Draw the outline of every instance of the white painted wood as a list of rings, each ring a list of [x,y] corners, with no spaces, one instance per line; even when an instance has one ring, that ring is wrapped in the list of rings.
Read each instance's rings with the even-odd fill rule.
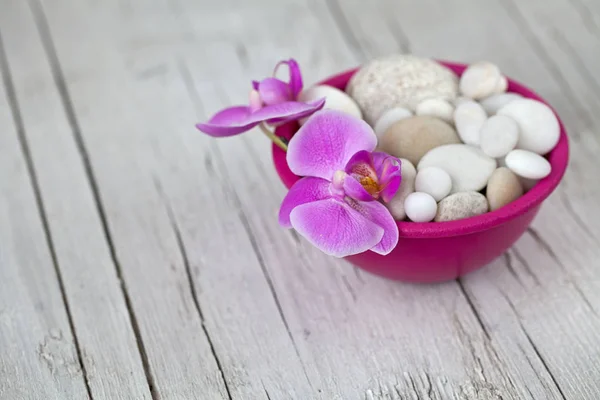
[[[204,1],[176,0],[81,2],[45,0],[44,4],[58,56],[76,116],[90,160],[120,270],[147,357],[155,398],[314,399],[595,399],[600,396],[599,345],[600,273],[597,268],[600,219],[593,211],[600,187],[591,171],[600,168],[595,156],[600,148],[593,132],[600,127],[594,113],[595,91],[576,96],[575,90],[585,90],[585,79],[573,75],[584,70],[553,50],[541,26],[530,14],[540,11],[528,2],[517,7],[526,17],[516,18],[508,0],[484,2],[464,0],[461,7],[439,0],[423,0],[417,4],[387,0],[374,5],[363,1],[243,0]],[[306,85],[375,56],[400,51],[455,60],[489,59],[548,98],[574,132],[573,159],[565,182],[545,205],[532,230],[502,259],[460,281],[436,285],[412,285],[390,282],[360,272],[344,262],[326,257],[277,224],[276,215],[284,190],[272,168],[268,142],[256,132],[224,140],[209,139],[193,129],[193,124],[221,107],[245,101],[250,80],[266,75],[277,60],[295,56],[304,68]],[[93,299],[82,299],[74,256],[66,250],[76,239],[69,223],[77,211],[91,218],[82,229],[93,239],[98,225],[64,117],[39,107],[41,100],[58,108],[54,92],[40,89],[51,85],[38,48],[20,51],[13,36],[8,61],[20,66],[15,78],[34,161],[39,173],[44,203],[58,205],[65,191],[72,193],[69,210],[58,208],[48,216],[65,282],[67,299],[80,308],[71,312],[80,343],[93,340],[92,321],[77,313],[96,306]],[[562,32],[572,46],[596,46],[597,41],[579,30]],[[55,142],[43,137],[40,120],[65,129]],[[10,14],[0,17],[1,29],[30,34],[27,22],[16,28]],[[105,289],[114,309],[123,309],[122,293]],[[93,397],[102,398],[103,385],[88,376]],[[561,0],[561,9],[575,25],[573,10]],[[56,146],[62,162],[41,151]],[[124,330],[117,344],[131,341],[131,331]],[[135,348],[124,361],[135,368]],[[9,357],[8,366],[32,364]],[[91,247],[92,253],[107,256],[105,247]],[[103,276],[114,277],[110,258]],[[139,376],[131,391],[142,390]],[[588,69],[596,56],[585,55]],[[571,0],[590,8],[589,0]],[[115,326],[127,326],[125,314]],[[38,66],[27,65],[33,53]],[[112,346],[115,340],[107,338],[101,344]],[[55,176],[62,171],[69,184]],[[527,31],[532,20],[540,26]],[[573,78],[573,91],[564,90]],[[590,18],[586,29],[595,29]]]
[[[271,398],[305,398],[312,390],[278,309],[237,209],[235,195],[218,167],[218,161],[207,151],[211,141],[197,133],[193,126],[195,117],[176,57],[165,62],[165,53],[174,51],[169,47],[150,49],[133,45],[140,35],[155,34],[153,24],[147,33],[143,27],[154,12],[165,20],[162,29],[179,29],[168,7],[157,2],[143,12],[137,8],[149,7],[144,1],[134,4],[135,12],[125,18],[110,1],[91,9],[73,7],[70,1],[63,1],[47,11],[59,55],[65,70],[75,109],[97,178],[111,233],[145,346],[156,391],[161,398]],[[108,65],[108,71],[94,69],[94,78],[78,80],[75,76],[86,68],[95,68],[96,63]],[[194,279],[194,290],[202,316],[192,300],[188,272]],[[211,353],[205,345],[205,333],[211,336]],[[87,40],[70,43],[73,33]],[[221,372],[225,374],[227,390],[220,384]],[[99,41],[100,55],[89,45]],[[96,33],[105,31],[109,25],[114,36]],[[212,353],[219,355],[219,372]]]
[[[4,79],[0,80],[0,310],[0,399],[87,399],[88,395],[79,358],[63,300],[60,287],[32,186],[31,178],[18,138],[17,128],[13,122],[12,93],[6,82],[7,73],[4,56],[0,53],[0,71]]]
[[[33,16],[25,2],[13,1],[7,11],[0,14],[0,27],[23,122],[25,135],[31,152],[44,206],[57,257],[57,262],[62,273],[67,300],[70,304],[74,327],[83,355],[84,372],[94,399],[150,399],[150,392],[118,276],[106,241],[89,182],[86,177],[82,158],[78,151],[67,116],[52,76],[50,64],[47,59]]]

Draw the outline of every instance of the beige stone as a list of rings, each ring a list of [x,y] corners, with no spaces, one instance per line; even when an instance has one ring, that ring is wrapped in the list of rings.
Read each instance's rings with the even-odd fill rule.
[[[495,170],[490,177],[486,190],[486,195],[491,211],[498,209],[510,203],[523,195],[523,188],[517,175],[504,166]]]
[[[485,196],[478,192],[460,192],[448,196],[438,203],[438,210],[434,222],[440,222],[458,220],[467,218],[483,214],[488,211],[488,203]]]
[[[456,144],[461,143],[457,133],[449,124],[437,118],[428,116],[415,116],[398,121],[390,126],[381,138],[379,148],[383,151],[400,158],[406,158],[416,166],[424,154],[433,148],[448,144]]]

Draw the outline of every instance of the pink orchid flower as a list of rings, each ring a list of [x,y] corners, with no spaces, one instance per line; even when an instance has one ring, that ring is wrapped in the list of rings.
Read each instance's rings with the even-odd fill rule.
[[[299,66],[294,59],[281,61],[275,66],[274,76],[280,66],[287,65],[289,69],[289,82],[284,82],[274,77],[265,78],[261,82],[253,81],[253,88],[250,93],[249,106],[234,106],[223,110],[217,113],[204,123],[200,123],[196,125],[199,130],[211,136],[218,137],[224,137],[236,135],[247,131],[264,122],[275,125],[307,117],[322,108],[325,103],[325,98],[312,102],[305,103],[296,101],[303,86],[302,78]]]
[[[399,159],[380,152],[374,152],[377,140],[372,128],[365,122],[342,112],[331,110],[323,110],[313,115],[298,131],[290,141],[286,158],[291,171],[303,177],[292,186],[282,203],[279,214],[279,223],[286,228],[293,228],[315,246],[327,254],[338,257],[342,257],[370,250],[383,255],[387,254],[397,245],[399,234],[397,224],[386,207],[378,199],[389,201],[398,190],[401,180]]]

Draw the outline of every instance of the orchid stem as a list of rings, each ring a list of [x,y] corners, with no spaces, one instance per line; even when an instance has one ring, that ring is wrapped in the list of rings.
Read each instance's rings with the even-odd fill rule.
[[[260,124],[259,126],[262,132],[272,141],[279,147],[284,151],[287,152],[287,148],[288,148],[287,144],[279,137],[277,136],[271,131],[263,124]]]

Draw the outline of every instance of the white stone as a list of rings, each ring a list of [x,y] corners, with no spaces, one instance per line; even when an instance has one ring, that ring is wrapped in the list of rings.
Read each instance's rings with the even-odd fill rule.
[[[500,109],[514,100],[522,98],[521,94],[513,93],[503,93],[491,95],[480,101],[480,103],[488,115],[493,115],[497,113],[499,109]]]
[[[488,156],[478,148],[464,144],[449,144],[432,149],[422,157],[418,165],[418,171],[428,167],[438,167],[444,170],[450,175],[452,182],[452,186],[451,193],[470,191],[479,191],[485,187],[488,180],[495,169],[497,164],[495,159]]]
[[[395,54],[372,60],[360,68],[352,77],[345,91],[357,102],[364,114],[364,118],[371,126],[388,110],[395,107],[403,107],[414,111],[418,103],[428,98],[442,98],[452,101],[458,94],[458,78],[452,70],[431,59],[408,54],[406,55]]]
[[[559,123],[552,109],[545,104],[535,100],[525,98],[521,98],[513,101],[501,108],[497,113],[499,115],[505,115],[514,119],[517,123],[519,127],[519,140],[517,144],[518,149],[528,150],[538,154],[543,155],[547,153],[555,147],[558,142],[560,134],[560,128]]]
[[[395,107],[385,112],[377,121],[374,126],[374,130],[377,136],[380,137],[386,132],[388,128],[396,122],[403,119],[413,116],[413,113],[409,110],[405,108],[401,107]]]
[[[395,220],[403,220],[406,216],[404,205],[405,200],[408,195],[414,192],[414,185],[417,172],[414,166],[410,161],[400,158],[401,166],[401,174],[402,178],[400,186],[393,198],[389,202],[385,204]]]
[[[480,132],[480,146],[483,152],[489,156],[495,158],[503,157],[516,147],[519,135],[518,125],[512,118],[502,115],[497,115],[489,118],[483,125]]]
[[[409,194],[405,200],[404,206],[406,211],[406,214],[411,221],[416,222],[429,222],[435,218],[437,211],[437,202],[431,195],[421,192],[414,192]]]
[[[551,165],[546,159],[538,154],[525,150],[517,149],[510,152],[505,158],[506,166],[516,174],[524,178],[531,179],[542,179],[549,175],[551,171]]]
[[[494,93],[500,94],[506,92],[506,91],[508,88],[508,79],[504,76],[502,75],[499,79],[499,80],[494,91]]]
[[[452,186],[451,176],[443,169],[436,167],[428,167],[418,171],[415,181],[415,190],[418,192],[423,192],[429,194],[438,202],[448,195],[450,193]]]
[[[462,75],[459,82],[459,89],[461,94],[473,99],[481,99],[495,93],[497,87],[499,86],[502,75],[498,67],[490,62],[482,61],[469,65]]]
[[[480,104],[474,101],[465,101],[456,107],[454,114],[454,121],[456,129],[462,141],[466,144],[478,146],[480,141],[480,132],[481,128],[487,119],[487,114]]]
[[[325,102],[324,109],[331,109],[341,111],[358,118],[362,120],[362,113],[357,103],[348,95],[343,91],[331,86],[325,85],[318,85],[306,89],[298,95],[298,101],[305,102],[315,101],[325,97]],[[305,118],[299,121],[302,125],[308,118]]]
[[[456,107],[465,102],[469,102],[473,100],[469,98],[464,96],[459,96],[452,102],[455,107]]]
[[[436,117],[441,119],[452,124],[453,120],[454,106],[446,100],[442,99],[427,99],[418,104],[416,108],[416,115],[423,115]]]

